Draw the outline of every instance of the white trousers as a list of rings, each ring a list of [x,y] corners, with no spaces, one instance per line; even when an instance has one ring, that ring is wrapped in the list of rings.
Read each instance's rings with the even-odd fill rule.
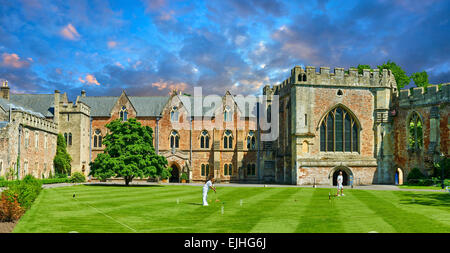
[[[203,191],[203,205],[208,205],[207,200],[207,196],[208,192],[207,191]]]

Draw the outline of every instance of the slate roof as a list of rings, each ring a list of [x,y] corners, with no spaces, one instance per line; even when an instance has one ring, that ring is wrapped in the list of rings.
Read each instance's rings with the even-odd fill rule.
[[[127,96],[136,110],[137,116],[142,117],[148,116],[155,117],[161,115],[162,111],[170,98],[169,96]],[[83,97],[79,96],[78,100],[88,105],[91,109],[91,116],[96,117],[109,117],[112,109],[119,98],[119,96],[89,96]],[[211,105],[204,104],[200,115],[192,115],[195,116],[214,116],[215,109],[222,105],[211,103]],[[194,109],[194,97],[185,96],[181,96],[182,101],[186,99],[190,102],[190,106],[193,114],[197,112]],[[245,110],[248,116],[249,106],[247,103],[244,109],[240,108],[242,112]],[[186,103],[185,106],[189,106]]]
[[[119,97],[111,96],[88,96],[84,97],[78,97],[79,101],[80,101],[86,104],[90,107],[90,113],[92,117],[97,117],[104,116],[109,117],[112,109]]]
[[[156,116],[160,115],[169,98],[168,96],[154,96],[144,97],[132,96],[128,96],[129,99],[135,108],[137,112],[137,116]]]
[[[28,108],[36,112],[40,113],[46,117],[53,117],[54,109],[54,94],[10,94],[10,103],[20,106],[24,108]]]
[[[6,112],[10,111],[10,107],[15,110],[18,110],[26,112],[34,115],[40,117],[44,118],[44,115],[41,113],[31,109],[30,108],[18,103],[13,101],[0,98],[0,107]]]

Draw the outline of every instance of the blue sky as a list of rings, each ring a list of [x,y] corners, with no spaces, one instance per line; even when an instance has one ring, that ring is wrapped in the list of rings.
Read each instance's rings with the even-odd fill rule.
[[[119,95],[123,88],[130,95],[166,95],[172,87],[190,93],[195,86],[202,86],[204,94],[224,94],[227,89],[236,94],[259,94],[263,86],[276,84],[288,77],[292,67],[296,65],[309,66],[350,67],[365,63],[375,67],[389,60],[396,62],[409,74],[426,70],[431,83],[450,82],[450,1],[439,0],[421,1],[391,0],[359,1],[279,1],[275,0],[185,1],[154,0],[132,1],[80,0],[54,1],[22,0],[18,1],[0,0],[0,79],[7,79],[14,93],[52,93],[56,88],[74,97],[83,89],[90,95]]]

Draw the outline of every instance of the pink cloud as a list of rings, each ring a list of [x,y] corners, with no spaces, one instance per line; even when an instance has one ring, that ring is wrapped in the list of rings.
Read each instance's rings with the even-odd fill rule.
[[[107,44],[108,48],[111,48],[109,49],[114,48],[116,47],[118,43],[115,41],[108,41]]]
[[[94,75],[90,74],[86,74],[85,79],[85,80],[81,77],[80,76],[78,80],[82,83],[84,83],[91,84],[100,85],[100,84],[97,80]]]
[[[169,89],[169,91],[173,90],[184,91],[188,86],[186,83],[182,82],[178,82],[178,83],[170,81],[166,81],[160,80],[161,81],[152,83],[152,87],[156,87],[159,90]]]
[[[30,58],[28,58],[28,61],[24,60],[20,60],[20,58],[17,54],[11,53],[13,54],[3,53],[2,56],[2,65],[8,67],[20,68],[24,67],[28,67],[31,61],[33,60]]]
[[[71,40],[77,40],[81,37],[80,35],[72,24],[69,23],[68,25],[63,28],[60,32],[61,35],[65,38]]]

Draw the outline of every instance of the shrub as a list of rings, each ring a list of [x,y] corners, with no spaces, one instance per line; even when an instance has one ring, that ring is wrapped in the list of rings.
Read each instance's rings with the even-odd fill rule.
[[[182,180],[188,180],[188,177],[186,173],[182,173],[181,177],[179,178]]]
[[[427,177],[417,168],[413,168],[408,174],[407,178],[408,182],[410,180],[422,179],[424,179]]]
[[[1,193],[0,200],[0,221],[3,222],[11,222],[19,219],[24,212],[24,210],[20,205],[17,199],[18,199],[17,195],[8,190],[6,190]]]
[[[74,172],[76,173],[73,173],[70,179],[71,182],[74,183],[81,183],[86,181],[86,179],[85,175],[79,172]]]
[[[9,186],[9,191],[13,194],[17,196],[17,200],[21,207],[25,209],[25,210],[31,207],[31,205],[38,195],[42,189],[42,182],[39,180],[30,175],[27,175],[24,179],[13,184]]]

